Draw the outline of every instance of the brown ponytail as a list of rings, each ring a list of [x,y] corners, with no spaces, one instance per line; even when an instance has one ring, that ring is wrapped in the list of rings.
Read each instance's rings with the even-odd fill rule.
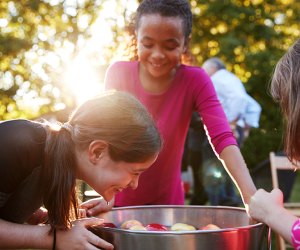
[[[48,221],[52,228],[69,228],[71,221],[71,211],[74,211],[76,219],[78,217],[77,208],[78,206],[76,196],[76,178],[75,174],[76,168],[76,161],[74,156],[75,147],[72,141],[70,133],[67,129],[63,128],[56,130],[48,126],[47,133],[47,137],[45,149],[45,162],[42,174],[43,186],[45,187],[44,192],[44,204],[48,211]]]

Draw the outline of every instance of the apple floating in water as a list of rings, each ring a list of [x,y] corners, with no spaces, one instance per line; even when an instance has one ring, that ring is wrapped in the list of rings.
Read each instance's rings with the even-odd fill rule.
[[[197,229],[193,226],[188,224],[182,223],[174,223],[176,224],[172,225],[171,230],[174,231],[192,231]]]
[[[152,224],[148,224],[146,227],[146,230],[149,231],[168,231],[167,227],[164,226],[160,224],[156,223],[150,223]]]
[[[209,224],[200,228],[202,230],[217,230],[221,229],[221,228],[214,224]]]
[[[147,229],[142,225],[134,225],[130,227],[129,230],[139,230],[146,231]]]
[[[123,222],[121,226],[122,229],[130,229],[134,226],[142,226],[143,228],[143,225],[140,221],[136,220],[128,220],[124,222]]]
[[[108,228],[117,228],[117,226],[113,223],[109,222],[105,222],[100,225],[100,226]]]

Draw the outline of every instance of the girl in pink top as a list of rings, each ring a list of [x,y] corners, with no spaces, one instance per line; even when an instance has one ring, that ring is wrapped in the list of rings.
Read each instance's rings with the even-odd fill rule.
[[[300,76],[299,72],[300,68],[300,38],[294,44],[288,51],[279,61],[275,69],[271,84],[271,93],[274,99],[279,102],[280,105],[286,119],[285,146],[285,150],[287,155],[291,161],[298,162],[300,161],[300,145],[299,141],[300,133],[300,100],[300,88]],[[293,245],[295,249],[300,249],[300,222],[298,218],[283,208],[283,194],[278,188],[269,193],[264,190],[259,189],[251,199],[249,210],[251,216],[256,220],[264,222],[271,228],[282,236],[282,237]]]
[[[181,63],[183,56],[188,52],[188,43],[192,25],[192,15],[190,6],[187,0],[144,0],[138,8],[135,18],[135,24],[137,56],[138,60],[130,62],[118,62],[112,65],[107,72],[105,82],[107,89],[116,89],[129,92],[136,96],[148,109],[154,118],[162,136],[164,143],[163,149],[157,160],[148,171],[140,177],[138,188],[132,191],[126,189],[115,197],[115,206],[162,204],[184,204],[184,194],[181,182],[181,160],[186,136],[193,109],[198,111],[207,129],[209,137],[214,149],[240,190],[243,199],[246,204],[256,190],[242,156],[227,121],[226,117],[218,100],[210,78],[201,68],[188,66]],[[97,207],[89,210],[88,214],[93,215]]]

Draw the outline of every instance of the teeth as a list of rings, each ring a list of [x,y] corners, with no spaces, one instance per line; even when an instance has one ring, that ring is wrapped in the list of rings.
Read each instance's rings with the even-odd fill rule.
[[[158,64],[151,64],[155,67],[160,67],[162,65]]]

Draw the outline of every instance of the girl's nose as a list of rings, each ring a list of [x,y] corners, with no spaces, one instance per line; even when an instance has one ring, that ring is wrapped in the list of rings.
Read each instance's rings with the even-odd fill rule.
[[[154,48],[153,52],[152,53],[152,57],[156,59],[163,59],[165,56],[163,52],[160,48]]]
[[[131,189],[136,189],[138,187],[138,183],[139,177],[137,177],[133,179],[132,180],[129,185]]]

